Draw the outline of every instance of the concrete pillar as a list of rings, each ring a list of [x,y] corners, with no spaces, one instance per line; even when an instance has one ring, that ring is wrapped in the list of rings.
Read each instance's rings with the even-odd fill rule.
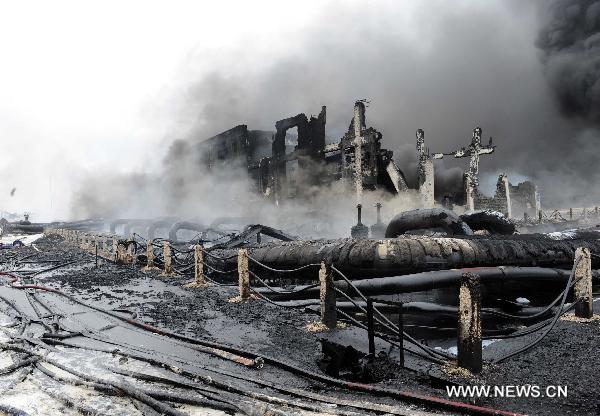
[[[466,369],[473,373],[479,373],[482,369],[482,344],[481,311],[480,276],[470,273],[464,273],[461,279],[461,283],[459,291],[458,342],[458,366]]]
[[[171,252],[171,247],[169,241],[164,241],[163,248],[164,266],[164,270],[162,274],[160,275],[165,276],[171,276],[174,274],[173,270]]]
[[[575,270],[575,282],[574,290],[575,300],[580,299],[582,300],[575,306],[575,316],[582,318],[592,318],[593,314],[592,281],[591,256],[590,250],[587,248],[577,248],[575,252],[575,260],[580,259]]]
[[[201,244],[196,244],[194,248],[195,273],[195,285],[199,286],[206,284],[205,279],[203,272],[203,248]]]
[[[465,184],[465,190],[466,200],[465,209],[468,211],[475,211],[475,190],[474,185],[469,173],[467,173],[464,180]]]
[[[248,253],[247,249],[240,249],[238,252],[238,268],[239,284],[239,288],[240,296],[241,300],[246,300],[250,298],[250,282],[248,264]]]
[[[510,183],[508,178],[506,174],[502,174],[501,177],[502,184],[501,185],[503,188],[505,196],[506,202],[506,210],[507,218],[511,219],[512,217],[512,207],[510,191]]]
[[[362,128],[364,117],[364,104],[361,102],[356,102],[354,108],[354,151],[355,189],[356,191],[357,203],[361,203],[362,199],[363,185],[362,160],[363,160],[362,149],[362,145],[363,141],[362,136]]]
[[[421,174],[423,175],[419,185],[419,191],[423,208],[433,208],[435,203],[434,194],[434,162],[430,157],[421,161],[419,168],[422,172]]]
[[[336,296],[333,276],[325,263],[326,262],[321,262],[321,266],[319,271],[320,293],[320,300],[321,322],[330,329],[336,328],[337,324]]]

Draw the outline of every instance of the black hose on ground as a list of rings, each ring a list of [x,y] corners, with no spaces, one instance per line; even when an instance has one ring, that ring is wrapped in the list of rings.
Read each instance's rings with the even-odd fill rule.
[[[438,407],[464,413],[483,415],[514,415],[514,413],[457,402],[436,397],[418,394],[376,386],[350,382],[316,373],[299,367],[293,364],[272,357],[227,345],[193,338],[159,329],[137,321],[123,317],[110,311],[84,303],[69,295],[55,289],[32,285],[13,285],[14,288],[31,288],[49,291],[60,295],[74,302],[101,312],[138,327],[166,336],[196,344],[218,349],[242,356],[251,357],[255,360],[261,358],[264,362],[303,377],[329,385],[351,390],[386,396],[400,400]]]
[[[536,345],[543,340],[554,327],[559,318],[563,314],[563,309],[571,284],[575,275],[576,269],[582,257],[577,257],[575,261],[568,281],[561,300],[558,311],[555,315],[551,323],[543,333],[531,343],[515,351],[505,355],[495,360],[496,363],[499,363],[526,351]]]

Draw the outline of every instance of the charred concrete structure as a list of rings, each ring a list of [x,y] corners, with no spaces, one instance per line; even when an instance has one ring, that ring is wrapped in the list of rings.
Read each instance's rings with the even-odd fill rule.
[[[500,174],[497,182],[495,195],[492,197],[487,197],[476,191],[474,202],[476,209],[487,209],[501,212],[508,218],[521,218],[525,216],[536,218],[541,209],[540,198],[535,184],[530,181],[526,181],[522,182],[517,185],[512,185],[509,181],[508,176],[504,173]]]
[[[424,208],[433,208],[435,203],[434,196],[434,168],[433,161],[434,157],[431,156],[429,150],[425,145],[424,132],[421,128],[416,131],[417,154],[418,158],[418,169],[417,173],[418,183],[418,188],[421,198],[422,203]]]
[[[323,106],[318,116],[308,117],[303,113],[275,122],[275,132],[248,129],[247,125],[240,125],[203,141],[198,144],[202,164],[209,169],[216,168],[220,165],[237,166],[247,170],[256,187],[256,191],[277,202],[281,202],[286,199],[303,196],[316,186],[329,184],[335,181],[342,180],[350,186],[360,179],[361,189],[372,190],[383,189],[395,194],[408,190],[404,175],[393,161],[393,152],[381,146],[382,134],[373,127],[366,127],[365,104],[362,100],[355,103],[355,114],[351,121],[347,133],[336,143],[326,144],[325,136],[326,122],[326,107]],[[297,137],[288,133],[289,129],[297,128]],[[360,159],[360,167],[356,162]]]

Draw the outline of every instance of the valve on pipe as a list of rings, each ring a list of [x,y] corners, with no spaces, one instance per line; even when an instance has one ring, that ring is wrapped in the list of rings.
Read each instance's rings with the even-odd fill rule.
[[[381,222],[381,212],[382,204],[378,202],[375,206],[377,211],[377,222],[370,227],[371,234],[371,238],[377,239],[381,239],[385,237],[385,233],[387,226]]]
[[[362,206],[363,205],[359,204],[355,207],[357,207],[357,214],[358,220],[356,225],[351,228],[351,237],[354,238],[361,239],[365,239],[369,237],[369,228],[362,224],[361,219],[361,214]]]

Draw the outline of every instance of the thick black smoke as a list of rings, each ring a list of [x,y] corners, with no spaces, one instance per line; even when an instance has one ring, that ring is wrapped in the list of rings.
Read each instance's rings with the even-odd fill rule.
[[[536,44],[544,53],[543,61],[547,78],[559,101],[561,109],[565,115],[598,124],[600,120],[600,1],[594,0],[557,0],[552,2],[545,15],[545,22],[541,30]]]

